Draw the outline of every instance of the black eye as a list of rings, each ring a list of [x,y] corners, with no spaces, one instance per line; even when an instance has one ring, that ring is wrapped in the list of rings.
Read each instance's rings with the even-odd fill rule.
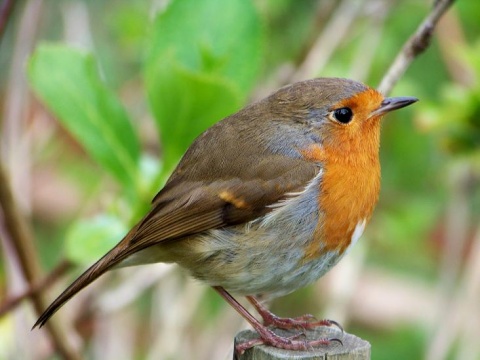
[[[351,109],[347,107],[343,108],[342,108],[334,110],[334,115],[335,119],[342,123],[346,124],[350,122],[352,120],[353,114]]]

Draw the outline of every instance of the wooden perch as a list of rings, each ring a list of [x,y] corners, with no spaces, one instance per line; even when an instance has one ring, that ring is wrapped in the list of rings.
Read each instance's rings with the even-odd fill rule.
[[[328,345],[316,348],[309,351],[295,351],[280,349],[269,346],[261,345],[248,349],[244,354],[240,354],[234,351],[233,360],[284,360],[288,359],[305,360],[370,360],[371,345],[366,341],[353,335],[343,332],[335,328],[321,327],[311,330],[288,330],[275,329],[275,333],[288,337],[297,335],[299,331],[309,340],[324,338],[331,339],[335,338],[341,340],[343,345],[336,341],[333,341]],[[259,337],[254,330],[246,330],[239,333],[235,338],[235,345]]]

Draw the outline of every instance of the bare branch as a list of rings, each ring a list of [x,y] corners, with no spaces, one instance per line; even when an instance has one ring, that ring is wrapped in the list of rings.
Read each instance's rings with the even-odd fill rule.
[[[458,52],[451,50],[454,48],[463,47],[467,48],[468,46],[465,32],[464,31],[463,26],[456,11],[453,9],[443,16],[436,29],[436,36],[438,40],[439,49],[444,61],[447,70],[451,79],[464,87],[469,88],[475,85],[476,81],[475,72],[471,65],[467,62],[459,58]]]
[[[355,18],[359,15],[362,1],[353,1],[343,0],[340,4],[323,31],[313,45],[303,62],[289,80],[289,82],[301,81],[310,78],[319,72],[326,64],[335,50],[339,45],[354,22]]]
[[[430,44],[434,29],[439,20],[449,7],[453,4],[455,0],[436,0],[431,11],[417,29],[415,33],[409,38],[383,78],[378,88],[379,91],[386,95],[389,93],[409,66],[413,60],[426,50]]]
[[[0,40],[2,36],[13,11],[15,2],[14,0],[4,0],[0,6]]]
[[[4,316],[7,313],[15,308],[24,300],[29,297],[34,296],[37,292],[42,291],[53,284],[63,275],[71,268],[71,263],[65,260],[64,260],[49,274],[42,280],[31,286],[25,291],[23,293],[6,300],[0,305],[0,317]]]
[[[10,181],[9,177],[2,163],[0,161],[0,206],[3,212],[5,229],[7,234],[7,241],[10,240],[17,256],[24,276],[31,288],[38,282],[41,275],[41,270],[36,251],[33,242],[33,234],[26,220],[17,206],[11,190]],[[51,338],[59,352],[66,359],[80,359],[80,357],[70,345],[66,338],[65,334],[60,328],[58,322],[54,321],[45,325]],[[39,315],[44,309],[46,304],[40,291],[32,294],[32,301],[36,311]]]

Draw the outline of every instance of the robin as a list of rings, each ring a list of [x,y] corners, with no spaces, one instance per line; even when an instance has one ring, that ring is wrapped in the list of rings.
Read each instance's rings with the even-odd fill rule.
[[[372,214],[379,195],[380,183],[379,151],[381,119],[386,113],[410,105],[418,100],[412,97],[385,98],[381,93],[359,82],[337,78],[317,78],[290,85],[224,119],[202,133],[188,149],[162,190],[153,198],[151,211],[111,250],[81,275],[47,308],[34,325],[41,327],[62,306],[77,293],[107,271],[114,268],[158,262],[177,263],[194,277],[210,285],[253,326],[261,338],[238,346],[240,352],[259,343],[292,350],[304,350],[317,345],[328,343],[328,339],[308,340],[281,337],[266,327],[272,325],[282,328],[309,328],[325,325],[338,325],[333,321],[315,319],[307,315],[297,318],[280,318],[269,312],[259,300],[259,296],[271,298],[290,293],[315,281],[336,265],[360,238]],[[230,293],[244,295],[263,318],[263,324],[248,312]]]

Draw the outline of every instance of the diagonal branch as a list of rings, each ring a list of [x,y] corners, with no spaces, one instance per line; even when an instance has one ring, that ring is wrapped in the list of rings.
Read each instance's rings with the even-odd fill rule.
[[[384,76],[378,88],[379,91],[386,95],[389,93],[410,65],[412,61],[427,49],[430,44],[434,29],[439,20],[442,16],[454,2],[456,0],[436,0],[431,11],[420,25],[412,36],[407,41]]]
[[[70,269],[72,264],[64,259],[53,271],[51,271],[45,278],[31,286],[26,290],[22,293],[18,295],[11,298],[7,299],[0,304],[0,317],[1,317],[18,306],[21,302],[27,298],[33,297],[36,293],[44,290],[49,286],[56,282],[66,271]]]
[[[19,261],[24,277],[27,281],[30,287],[34,287],[34,284],[38,282],[41,275],[41,270],[40,266],[33,242],[33,234],[26,220],[17,205],[11,189],[9,177],[4,166],[0,160],[0,207],[3,213],[5,230],[8,235],[6,240],[11,242]],[[47,324],[47,330],[59,352],[66,359],[80,359],[80,357],[66,339],[65,333],[59,327],[58,322],[55,321]],[[35,291],[32,295],[32,301],[35,309],[38,314],[42,312],[46,305],[41,293]]]
[[[302,81],[312,77],[322,69],[330,59],[332,54],[340,44],[360,13],[363,2],[359,1],[355,1],[343,0],[338,6],[325,28],[315,42],[307,55],[305,59],[295,72],[289,79],[290,82]]]
[[[6,28],[14,8],[15,0],[4,0],[0,6],[0,40]]]

